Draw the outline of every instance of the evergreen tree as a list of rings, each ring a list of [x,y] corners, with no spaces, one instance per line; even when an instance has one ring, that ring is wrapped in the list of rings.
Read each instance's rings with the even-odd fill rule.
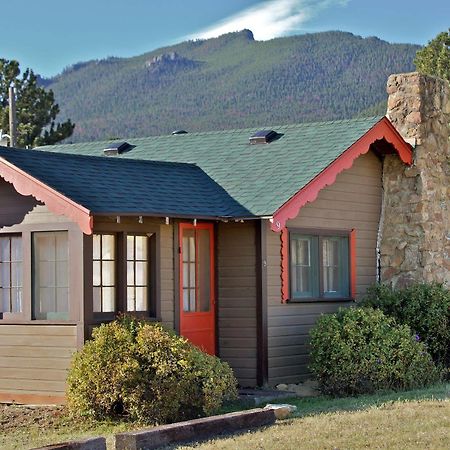
[[[418,51],[414,62],[418,71],[422,73],[440,77],[450,82],[450,29],[446,32],[441,32],[422,49]]]
[[[39,145],[54,144],[72,135],[75,125],[69,120],[62,123],[56,123],[55,119],[59,112],[59,106],[55,104],[54,95],[51,90],[47,91],[38,85],[36,75],[29,68],[21,75],[18,61],[12,60],[0,59],[0,128],[5,132],[9,132],[9,86],[14,85],[16,93],[17,128],[17,146],[25,148]]]

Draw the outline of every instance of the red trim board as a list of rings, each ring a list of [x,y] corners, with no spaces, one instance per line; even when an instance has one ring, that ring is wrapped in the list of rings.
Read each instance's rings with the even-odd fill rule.
[[[90,211],[42,182],[23,171],[3,158],[0,158],[0,176],[6,181],[12,184],[17,192],[24,196],[32,196],[37,200],[42,202],[48,207],[50,211],[58,215],[63,215],[71,219],[78,224],[81,230],[88,235],[92,234],[93,224],[93,218]]]
[[[284,229],[288,220],[296,217],[301,209],[306,203],[314,201],[323,188],[334,183],[338,174],[352,166],[355,159],[369,151],[370,147],[375,141],[383,139],[392,145],[400,158],[406,165],[411,165],[413,161],[413,155],[411,146],[405,142],[388,119],[384,117],[359,139],[304,187],[300,190],[274,213],[271,228],[274,232],[279,232]]]

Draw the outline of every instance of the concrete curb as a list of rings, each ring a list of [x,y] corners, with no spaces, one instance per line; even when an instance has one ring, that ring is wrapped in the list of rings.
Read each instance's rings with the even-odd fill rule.
[[[47,446],[36,448],[30,450],[106,450],[106,439],[103,437],[96,437],[84,440],[74,441],[63,443],[56,444],[52,444]]]
[[[231,413],[176,423],[148,429],[132,432],[123,433],[115,435],[115,450],[122,450],[155,449],[159,447],[179,442],[204,439],[211,436],[215,436],[225,433],[229,433],[262,426],[269,425],[275,423],[276,417],[273,409],[258,409]]]

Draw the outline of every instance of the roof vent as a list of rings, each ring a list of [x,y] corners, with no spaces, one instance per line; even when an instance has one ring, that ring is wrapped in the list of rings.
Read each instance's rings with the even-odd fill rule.
[[[187,134],[188,132],[184,130],[176,130],[172,132],[172,135],[176,135]]]
[[[135,147],[127,142],[121,141],[119,142],[114,142],[109,144],[103,151],[103,153],[107,156],[112,156],[124,153],[130,150]]]
[[[261,130],[259,131],[258,131],[249,138],[250,144],[256,144],[269,143],[279,138],[281,135],[276,132],[277,131],[269,130]]]

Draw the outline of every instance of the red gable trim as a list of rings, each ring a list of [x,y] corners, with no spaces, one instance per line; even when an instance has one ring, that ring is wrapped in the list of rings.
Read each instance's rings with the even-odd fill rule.
[[[77,223],[82,231],[86,234],[91,234],[93,226],[93,218],[89,210],[28,174],[3,158],[0,158],[0,176],[6,181],[12,184],[17,192],[24,196],[32,196],[37,200],[42,202],[54,213],[58,215],[63,215]]]
[[[323,188],[334,183],[338,174],[344,170],[350,168],[356,158],[368,152],[371,144],[378,140],[383,139],[392,145],[400,158],[406,164],[411,165],[413,161],[413,155],[411,146],[406,143],[388,119],[384,117],[318,175],[275,212],[271,226],[273,231],[278,232],[285,228],[287,220],[291,219],[297,216],[300,210],[306,203],[314,201]]]

